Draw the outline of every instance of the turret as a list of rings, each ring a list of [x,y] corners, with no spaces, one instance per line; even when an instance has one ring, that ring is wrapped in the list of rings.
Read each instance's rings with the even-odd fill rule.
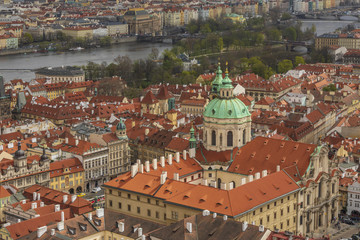
[[[192,148],[196,148],[196,139],[194,133],[195,131],[193,127],[191,127],[190,132],[189,147]]]
[[[225,76],[222,82],[222,84],[220,88],[220,97],[223,98],[230,99],[228,98],[233,98],[233,88],[234,88],[232,84],[232,80],[229,78],[228,73],[228,64],[226,61],[226,67]]]
[[[218,95],[219,93],[220,88],[222,84],[223,79],[222,74],[221,66],[220,65],[220,61],[218,64],[218,70],[217,68],[216,76],[212,83],[211,93],[215,95]]]
[[[116,127],[116,135],[118,138],[119,139],[127,139],[126,128],[126,127],[122,119],[120,119],[120,120]]]

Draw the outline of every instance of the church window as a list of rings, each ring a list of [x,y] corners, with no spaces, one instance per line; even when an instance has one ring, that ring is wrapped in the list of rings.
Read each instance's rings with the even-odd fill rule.
[[[233,146],[233,135],[232,131],[229,131],[227,134],[227,146],[229,147]]]
[[[246,144],[246,131],[244,128],[243,133],[243,144]]]
[[[229,110],[228,113],[230,116],[232,114],[232,110]]]
[[[214,108],[212,111],[213,116],[216,112],[216,110]]]
[[[216,134],[215,130],[212,130],[212,145],[215,146],[216,144]]]

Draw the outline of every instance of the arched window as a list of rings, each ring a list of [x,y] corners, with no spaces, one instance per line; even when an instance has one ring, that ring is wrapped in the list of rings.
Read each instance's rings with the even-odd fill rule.
[[[243,132],[243,145],[247,144],[246,143],[246,129],[244,129]]]
[[[220,146],[222,146],[222,133],[220,133]]]
[[[229,131],[227,134],[227,146],[229,147],[233,146],[233,135],[232,131]]]
[[[211,142],[212,140],[212,145],[215,146],[216,144],[216,134],[215,130],[212,130],[212,137]]]

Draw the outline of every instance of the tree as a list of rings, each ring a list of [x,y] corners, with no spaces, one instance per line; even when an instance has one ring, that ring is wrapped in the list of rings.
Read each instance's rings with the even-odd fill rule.
[[[278,72],[280,73],[284,73],[292,69],[293,67],[292,61],[287,59],[285,59],[281,61],[278,64]]]
[[[305,64],[305,62],[304,58],[300,56],[296,56],[294,62],[294,66],[296,67],[301,64],[303,64],[301,65]]]
[[[281,32],[281,31],[274,27],[275,28],[272,28],[266,31],[266,35],[268,40],[273,41],[277,41],[281,40],[282,35]]]
[[[297,37],[297,33],[295,28],[293,27],[289,27],[285,29],[283,34],[284,38],[286,38],[288,40],[292,41],[296,41]]]
[[[269,10],[269,14],[270,18],[273,23],[277,23],[277,22],[281,15],[281,9],[278,7],[274,7],[276,8],[273,8]]]
[[[148,58],[152,60],[157,60],[159,56],[159,52],[158,48],[152,48],[151,53],[150,53]]]
[[[333,84],[331,84],[327,86],[322,89],[324,91],[336,91],[337,89],[335,85]]]
[[[222,52],[224,44],[223,42],[223,38],[221,37],[219,37],[217,43],[219,53],[220,52]]]
[[[134,83],[131,78],[132,76],[132,65],[133,67],[132,60],[127,56],[119,56],[114,60],[117,65],[117,76],[121,76],[129,85],[133,85]]]
[[[284,12],[281,17],[282,22],[283,21],[291,19],[291,15],[289,13],[285,12]]]
[[[203,34],[211,33],[211,29],[209,25],[210,24],[205,24],[200,27],[200,32]]]
[[[28,33],[24,33],[23,38],[23,43],[25,44],[29,44],[33,42],[34,40],[32,34]]]
[[[100,38],[100,45],[103,46],[109,46],[111,43],[111,37],[109,36],[104,36]]]

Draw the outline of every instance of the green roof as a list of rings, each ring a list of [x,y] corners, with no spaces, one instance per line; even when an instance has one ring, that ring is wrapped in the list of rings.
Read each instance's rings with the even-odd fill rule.
[[[205,117],[223,119],[237,119],[246,117],[250,115],[249,111],[247,107],[243,102],[236,98],[228,99],[227,99],[216,98],[209,102],[209,103],[205,108],[203,115]]]
[[[212,91],[214,92],[218,92],[220,87],[222,84],[223,79],[222,75],[222,71],[219,63],[218,68],[218,69],[216,73],[216,76],[212,83]]]

